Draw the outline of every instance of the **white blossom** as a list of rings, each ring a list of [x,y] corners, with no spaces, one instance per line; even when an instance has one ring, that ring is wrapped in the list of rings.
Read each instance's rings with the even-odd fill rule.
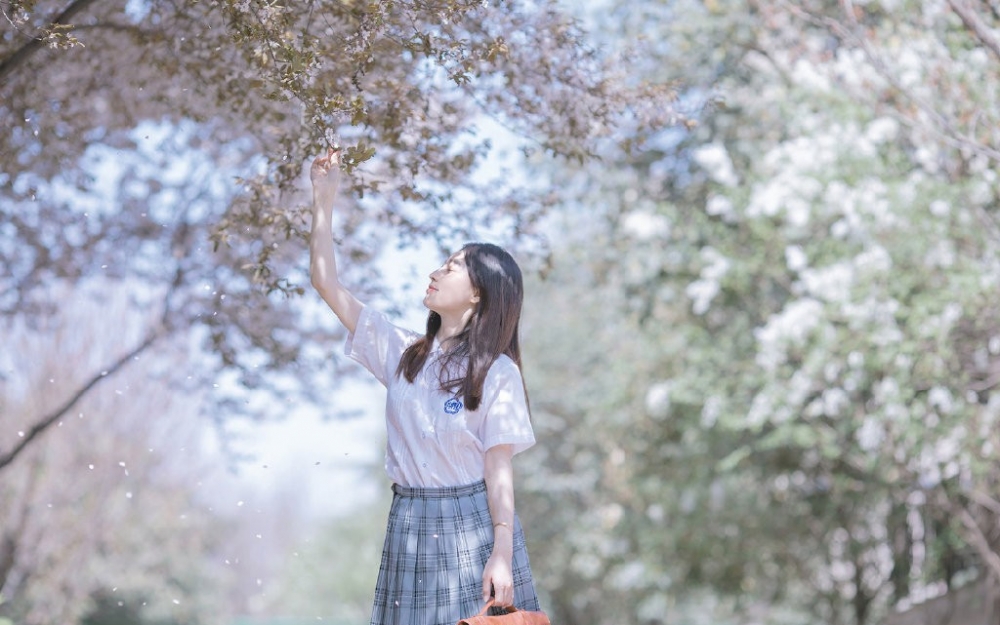
[[[833,238],[838,239],[845,239],[851,232],[849,221],[845,219],[840,219],[832,224],[830,228],[830,233]]]
[[[693,160],[702,167],[713,181],[728,187],[735,187],[739,181],[733,165],[726,148],[720,143],[712,143],[697,148],[693,154]]]
[[[785,403],[792,406],[801,406],[805,401],[812,391],[814,387],[812,377],[802,369],[798,369],[792,376],[787,385]]]
[[[929,206],[929,210],[933,216],[941,218],[947,217],[951,211],[951,205],[946,201],[938,199],[931,202]]]
[[[671,404],[670,396],[673,385],[671,381],[662,381],[651,386],[646,392],[645,403],[646,409],[649,414],[655,418],[662,419],[668,416],[670,410]]]
[[[874,144],[882,144],[893,140],[898,136],[899,130],[899,123],[894,119],[890,117],[878,117],[867,125],[865,132],[866,138]]]
[[[830,92],[831,86],[829,79],[817,70],[817,67],[804,59],[800,59],[793,65],[792,79],[800,86],[817,93]]]
[[[855,48],[839,49],[833,62],[831,70],[841,84],[845,85],[849,90],[861,90],[874,83],[882,82],[878,73],[867,60],[862,50]]]
[[[646,566],[640,561],[636,560],[625,564],[616,568],[613,572],[610,578],[611,585],[617,589],[626,590],[641,587],[646,576]]]
[[[824,154],[833,158],[837,151],[831,146],[817,146],[814,141],[794,140],[785,143],[768,153],[765,158],[768,168],[775,170],[775,174],[765,182],[754,185],[746,210],[747,217],[784,215],[789,225],[802,230],[810,223],[814,203],[823,193],[823,184],[812,175],[811,171],[818,166],[817,161],[824,158]]]
[[[885,428],[879,420],[871,415],[866,415],[861,425],[855,433],[855,437],[861,449],[867,452],[877,452],[881,446],[885,438]]]
[[[938,386],[931,388],[928,394],[928,401],[930,405],[945,414],[951,414],[954,410],[954,400],[951,392],[949,388]]]
[[[835,417],[841,415],[851,405],[851,400],[848,394],[842,389],[837,387],[824,389],[821,399],[824,416]]]
[[[728,222],[734,221],[736,217],[734,206],[732,202],[727,196],[716,194],[711,194],[706,203],[706,213],[712,216],[717,216]]]
[[[770,316],[766,324],[753,332],[758,343],[758,351],[756,362],[765,369],[772,370],[784,362],[787,346],[802,346],[822,319],[823,306],[817,299],[805,298],[790,302],[780,313]]]
[[[664,239],[669,236],[671,229],[670,221],[666,216],[648,211],[632,211],[627,214],[623,221],[622,228],[626,234],[637,240],[645,242],[657,239]]]
[[[892,269],[893,265],[892,258],[886,249],[879,245],[873,245],[854,258],[854,266],[872,273],[886,273]]]
[[[819,268],[808,268],[802,272],[802,278],[808,293],[818,299],[831,302],[843,302],[848,301],[855,278],[855,269],[852,262],[842,261],[825,267]]]
[[[603,568],[603,562],[601,558],[595,554],[584,552],[578,552],[570,559],[570,568],[585,579],[593,579],[597,577]]]
[[[721,290],[720,281],[730,269],[730,261],[715,249],[710,247],[704,247],[700,254],[704,263],[700,273],[699,279],[694,281],[687,286],[685,293],[692,302],[692,310],[699,315],[704,314],[709,308],[713,299]]]
[[[716,423],[722,411],[722,400],[717,396],[711,396],[706,399],[702,409],[700,422],[702,427],[706,429],[712,428]]]
[[[996,190],[993,184],[985,180],[977,180],[972,182],[968,195],[969,202],[977,206],[984,206],[989,204],[996,198]]]
[[[785,253],[786,265],[790,271],[799,272],[808,266],[808,258],[800,245],[790,245],[785,248]]]
[[[957,255],[953,242],[946,240],[939,240],[929,247],[924,256],[924,263],[927,267],[948,268],[954,265]]]
[[[856,350],[852,350],[848,355],[848,362],[849,366],[853,369],[859,369],[863,367],[865,362],[865,357],[863,353]]]
[[[747,425],[752,429],[770,421],[773,413],[773,403],[770,396],[765,393],[758,393],[752,401],[746,417]]]
[[[685,288],[685,294],[692,302],[692,309],[695,314],[702,315],[707,312],[710,307],[711,302],[720,290],[720,285],[717,281],[701,279],[692,282]]]

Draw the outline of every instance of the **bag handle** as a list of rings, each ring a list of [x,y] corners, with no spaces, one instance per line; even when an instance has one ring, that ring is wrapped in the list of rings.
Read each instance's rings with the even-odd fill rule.
[[[491,607],[493,607],[495,601],[495,597],[490,597],[481,611],[477,616],[484,616]],[[516,607],[510,606],[505,608],[508,613],[517,612]]]

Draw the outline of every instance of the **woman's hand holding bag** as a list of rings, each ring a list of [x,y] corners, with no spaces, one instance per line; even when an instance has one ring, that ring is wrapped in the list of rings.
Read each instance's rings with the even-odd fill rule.
[[[478,615],[460,620],[457,625],[551,625],[550,620],[544,612],[536,611],[522,611],[512,607],[506,608],[507,613],[500,615],[486,615],[495,601],[491,598]]]

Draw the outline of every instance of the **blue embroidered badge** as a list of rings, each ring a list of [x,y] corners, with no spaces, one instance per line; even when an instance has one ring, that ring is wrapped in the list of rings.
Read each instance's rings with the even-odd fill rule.
[[[448,414],[457,414],[463,407],[462,401],[457,398],[451,398],[446,401],[444,405],[444,411]]]

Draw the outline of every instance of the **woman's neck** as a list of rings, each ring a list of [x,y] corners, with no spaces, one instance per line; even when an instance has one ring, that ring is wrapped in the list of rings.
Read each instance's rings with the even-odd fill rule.
[[[460,318],[448,318],[442,317],[441,325],[436,333],[436,337],[443,351],[447,351],[455,346],[456,337],[462,333],[465,329],[471,316],[471,310]]]
[[[454,347],[458,335],[461,331],[445,331],[443,327],[437,334],[436,337],[442,350],[447,352]]]

